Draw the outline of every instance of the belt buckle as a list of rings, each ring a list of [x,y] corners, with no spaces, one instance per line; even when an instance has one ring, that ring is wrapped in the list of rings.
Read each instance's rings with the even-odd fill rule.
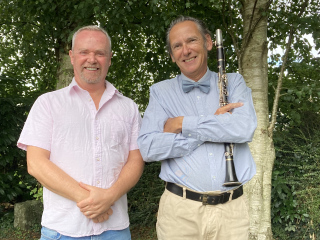
[[[208,195],[206,194],[204,194],[202,198],[202,204],[204,205],[208,205],[207,199],[208,201]]]
[[[208,202],[208,198],[211,197],[207,194],[203,194],[202,200],[202,204],[205,205],[210,205],[214,202],[214,198],[211,204],[209,203]]]

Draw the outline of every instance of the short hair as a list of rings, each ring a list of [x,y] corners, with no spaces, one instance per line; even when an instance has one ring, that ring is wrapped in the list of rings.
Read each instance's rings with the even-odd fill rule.
[[[166,46],[169,53],[170,54],[172,54],[172,49],[171,49],[169,36],[170,32],[175,25],[179,23],[187,21],[191,21],[195,23],[197,26],[202,36],[205,43],[206,43],[206,35],[208,35],[208,33],[211,37],[211,33],[206,26],[201,20],[188,16],[179,16],[179,17],[172,21],[167,31],[166,36]]]
[[[111,39],[108,33],[107,32],[107,31],[100,27],[95,25],[90,25],[82,27],[76,31],[73,35],[72,40],[72,52],[74,49],[74,45],[76,36],[82,31],[86,30],[91,31],[98,31],[102,32],[106,36],[109,41],[110,45],[110,54],[111,52]]]

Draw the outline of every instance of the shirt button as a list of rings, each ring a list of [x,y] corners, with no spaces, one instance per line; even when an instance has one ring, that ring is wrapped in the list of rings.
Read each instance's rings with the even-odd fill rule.
[[[200,146],[200,144],[197,145]]]
[[[100,184],[100,181],[97,181],[97,184]]]
[[[99,137],[96,137],[96,140],[99,140]]]
[[[214,154],[210,153],[208,154],[211,156]]]
[[[188,134],[188,136],[191,136],[191,134]]]
[[[100,161],[100,158],[97,158],[97,161]]]

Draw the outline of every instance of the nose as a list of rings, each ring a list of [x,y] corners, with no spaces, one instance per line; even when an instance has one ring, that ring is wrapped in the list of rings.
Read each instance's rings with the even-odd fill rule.
[[[88,55],[87,62],[92,63],[96,63],[96,58],[95,53],[91,53],[89,54]]]
[[[183,44],[182,49],[184,55],[187,56],[190,54],[190,49],[187,44]]]

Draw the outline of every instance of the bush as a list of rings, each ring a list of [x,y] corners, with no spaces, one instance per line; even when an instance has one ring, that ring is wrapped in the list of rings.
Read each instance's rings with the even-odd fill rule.
[[[295,127],[286,129],[282,131],[278,131],[275,135],[276,159],[273,172],[272,191],[272,220],[274,235],[280,239],[310,239],[314,236],[320,237],[320,232],[319,228],[320,224],[320,189],[319,185],[320,179],[320,136],[320,116],[315,113],[304,113],[302,121],[305,124]]]
[[[162,194],[165,186],[163,181],[159,178],[160,168],[160,162],[155,162],[153,163],[146,163],[145,168],[143,174],[141,178],[137,184],[128,194],[128,207],[129,211],[130,221],[132,225],[149,226],[155,225],[158,208],[159,201]]]
[[[0,202],[15,202],[30,199],[29,193],[24,184],[19,184],[20,181],[29,182],[34,185],[34,182],[27,173],[26,167],[25,152],[18,149],[16,145],[18,139],[25,120],[27,111],[29,111],[34,98],[30,97],[29,98],[25,97],[25,91],[26,89],[20,81],[15,79],[1,77],[0,80],[0,138]]]

